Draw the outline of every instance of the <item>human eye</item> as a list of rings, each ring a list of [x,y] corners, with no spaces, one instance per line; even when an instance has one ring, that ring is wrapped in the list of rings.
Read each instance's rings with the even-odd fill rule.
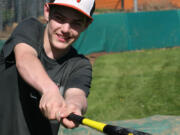
[[[66,18],[60,15],[55,15],[54,18],[57,22],[61,23],[65,23],[66,22]]]
[[[83,23],[80,21],[75,21],[71,24],[76,27],[81,27]]]
[[[66,18],[62,17],[60,17],[58,18],[59,22],[64,23],[66,22]]]

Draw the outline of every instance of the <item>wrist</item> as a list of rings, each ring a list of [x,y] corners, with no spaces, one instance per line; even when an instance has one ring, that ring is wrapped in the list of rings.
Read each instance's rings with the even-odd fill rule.
[[[58,91],[59,93],[59,89],[57,85],[53,82],[54,83],[47,83],[44,85],[42,87],[40,92],[42,95],[53,91]]]
[[[68,107],[72,109],[73,110],[75,110],[81,113],[81,115],[85,114],[87,108],[88,107],[80,103],[68,101],[66,99],[65,101]]]

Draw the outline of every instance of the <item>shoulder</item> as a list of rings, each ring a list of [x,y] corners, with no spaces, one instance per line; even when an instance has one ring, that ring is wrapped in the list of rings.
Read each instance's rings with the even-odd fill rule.
[[[72,47],[71,54],[73,55],[70,60],[71,63],[74,63],[73,66],[75,68],[81,69],[79,68],[87,67],[91,69],[92,67],[91,63],[90,63],[89,59],[82,54],[78,54],[78,52],[73,48]]]
[[[21,22],[20,23],[19,25],[33,25],[42,26],[42,23],[37,19],[33,17],[29,17],[25,19]]]
[[[80,62],[85,62],[90,63],[88,58],[86,57],[84,56],[86,55],[81,54],[80,55],[74,47],[73,46],[70,52],[71,54],[72,59],[71,57],[72,62],[73,61]]]
[[[27,24],[27,22],[32,23],[40,23],[36,18],[32,17],[29,17],[25,19],[20,23],[22,23],[26,22]]]
[[[20,43],[25,43],[31,46],[32,47],[36,50],[38,50],[40,45],[43,43],[44,29],[44,25],[42,24],[36,19],[32,17],[31,17],[29,18],[28,18],[19,23],[18,25],[12,33],[8,40],[5,43],[2,49],[5,57],[9,56],[12,52],[15,46]]]
[[[74,53],[74,56],[71,58],[68,66],[67,69],[70,69],[69,76],[68,80],[67,85],[65,88],[65,89],[72,88],[78,88],[82,90],[86,93],[86,97],[89,93],[89,89],[91,84],[92,76],[92,65],[90,63],[88,58],[87,58],[83,55],[76,53],[75,54],[76,50]]]
[[[44,25],[35,18],[34,17],[30,17],[26,19],[19,23],[12,34],[13,35],[20,33],[21,35],[24,31],[25,33],[24,34],[28,32],[36,32],[42,30],[44,26]],[[33,33],[35,34],[37,33]]]

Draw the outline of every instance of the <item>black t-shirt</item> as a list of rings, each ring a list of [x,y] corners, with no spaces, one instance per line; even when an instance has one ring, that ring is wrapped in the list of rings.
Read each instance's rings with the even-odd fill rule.
[[[6,42],[2,49],[2,53],[5,58],[9,61],[15,61],[14,58],[14,54],[13,50],[15,45],[19,43],[26,43],[31,46],[38,52],[38,56],[44,67],[49,76],[55,83],[60,85],[61,87],[61,83],[65,80],[63,80],[64,74],[66,70],[69,65],[72,66],[68,69],[72,71],[70,71],[68,79],[65,86],[64,90],[66,90],[69,88],[78,88],[82,89],[88,96],[92,77],[92,68],[90,63],[89,60],[82,55],[79,55],[76,50],[72,47],[71,48],[69,52],[63,57],[57,60],[49,58],[46,54],[43,47],[44,33],[45,25],[41,24],[39,21],[32,17],[25,20],[19,24],[13,32],[9,39]],[[75,63],[73,65],[69,64],[71,62]],[[26,87],[23,89],[27,89],[27,85],[23,86]]]
[[[0,94],[2,101],[0,105],[3,111],[1,111],[0,116],[1,120],[0,124],[1,126],[0,130],[0,134],[5,135],[9,134],[20,135],[37,135],[41,134],[46,135],[53,135],[57,133],[58,127],[58,123],[53,124],[43,116],[39,108],[39,104],[40,96],[38,92],[23,80],[19,74],[18,74],[15,66],[14,48],[18,43],[25,43],[33,47],[37,52],[38,56],[50,78],[56,83],[64,87],[64,91],[70,88],[81,88],[88,96],[92,75],[92,68],[89,60],[82,55],[79,55],[76,50],[72,47],[70,51],[63,57],[57,60],[51,59],[47,56],[44,50],[43,46],[43,42],[44,32],[45,26],[38,21],[34,18],[29,18],[20,23],[13,32],[9,39],[5,43],[0,53],[0,63],[4,63],[4,59],[6,64],[1,64],[0,69],[3,73],[5,83],[0,89]],[[7,69],[9,74],[4,74],[3,69]],[[10,78],[5,77],[8,75]],[[0,79],[4,82],[3,78]],[[6,105],[3,104],[5,101]]]

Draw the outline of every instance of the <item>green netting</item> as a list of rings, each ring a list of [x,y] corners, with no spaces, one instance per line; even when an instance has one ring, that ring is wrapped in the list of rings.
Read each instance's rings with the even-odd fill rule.
[[[180,116],[166,116],[157,115],[150,117],[141,119],[131,120],[127,120],[111,122],[107,123],[110,124],[117,125],[122,127],[131,128],[141,131],[147,132],[152,134],[155,135],[179,135],[180,133]],[[95,130],[88,127],[82,126],[72,130],[68,129],[66,129],[63,127],[60,128],[59,135],[103,135],[103,133],[101,133]]]
[[[178,15],[178,11],[174,10],[173,11],[169,11],[151,12],[147,12],[135,14],[127,14],[128,18],[129,36],[130,34],[131,40],[130,38],[131,42],[131,50],[137,49],[148,48],[154,48],[171,47],[176,45],[180,45],[180,39],[178,35],[180,34],[180,29],[176,29],[180,27],[179,17]]]
[[[75,42],[74,46],[80,53],[84,54],[88,54],[96,52],[116,52],[132,50],[159,48],[178,46],[180,45],[180,37],[179,39],[180,31],[180,10],[171,10],[169,11],[157,11],[149,12],[127,13],[113,13],[94,15],[94,21],[87,30],[83,32],[79,39]],[[2,43],[0,41],[0,48]]]
[[[127,24],[126,21],[127,17],[126,13],[112,13],[110,14],[95,15],[94,18],[94,22],[89,27],[80,37],[76,43],[74,44],[75,48],[77,48],[80,53],[87,54],[95,52],[116,52],[122,50],[127,50],[127,45],[129,44],[129,40],[128,37],[129,37]]]
[[[123,51],[134,50],[154,48],[160,48],[178,46],[180,45],[180,37],[179,39],[180,31],[180,10],[173,10],[169,11],[144,12],[132,13],[113,13],[94,15],[94,22],[89,27],[80,37],[74,45],[79,52],[83,54],[88,54],[96,52],[118,52]],[[0,47],[2,46],[1,40]]]
[[[180,24],[179,20],[180,16],[180,10],[172,10],[170,11],[147,12],[129,13],[115,13],[103,14],[95,15],[93,24],[80,36],[80,38],[74,45],[79,51],[81,53],[85,54],[89,54],[95,52],[117,52],[130,50],[134,50],[154,48],[160,48],[178,46],[180,45],[180,37],[179,39],[180,31]]]

